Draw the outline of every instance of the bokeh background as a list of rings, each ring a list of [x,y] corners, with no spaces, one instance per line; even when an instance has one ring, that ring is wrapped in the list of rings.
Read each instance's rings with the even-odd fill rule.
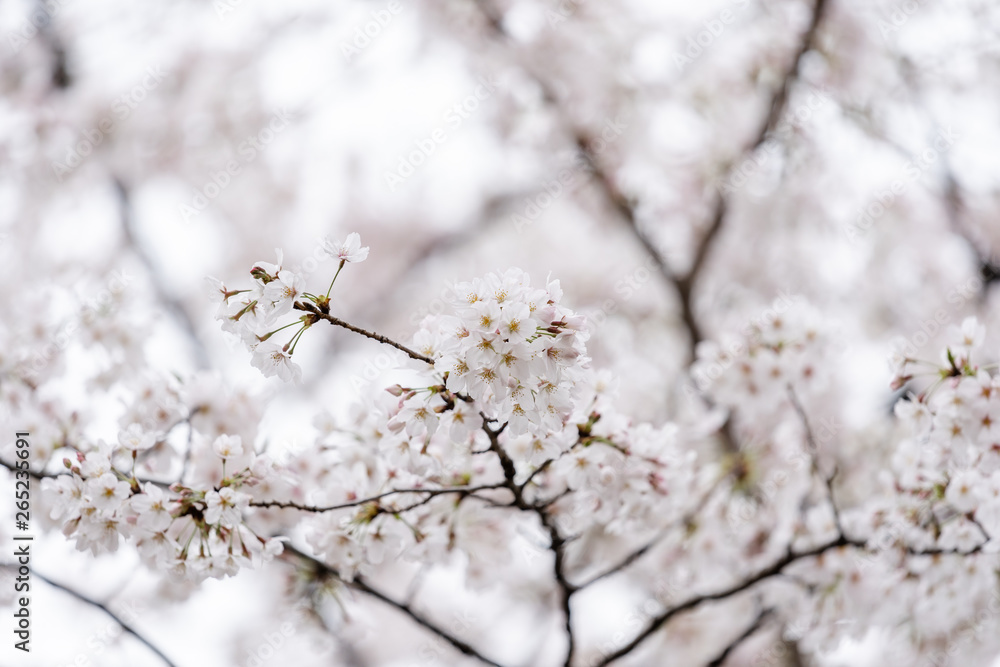
[[[7,287],[0,291],[4,355],[59,366],[59,380],[47,391],[55,424],[73,417],[88,434],[113,431],[118,398],[79,380],[106,366],[176,372],[215,370],[231,385],[270,401],[259,438],[280,452],[308,445],[316,413],[343,413],[360,386],[377,380],[377,345],[330,330],[308,338],[296,352],[306,377],[298,388],[266,380],[248,364],[249,354],[220,331],[203,288],[206,274],[239,283],[255,260],[272,261],[276,247],[321,290],[334,267],[317,252],[321,237],[359,231],[371,257],[339,278],[333,307],[344,319],[402,340],[427,313],[439,312],[449,282],[512,266],[560,278],[569,304],[592,318],[591,355],[620,378],[620,401],[639,421],[695,420],[682,403],[692,356],[691,319],[706,340],[737,329],[780,299],[818,309],[836,344],[833,414],[841,422],[839,444],[860,468],[883,466],[891,430],[888,356],[901,339],[933,356],[948,326],[971,314],[997,325],[995,281],[1000,272],[1000,5],[988,0],[822,1],[792,0],[738,0],[694,3],[675,0],[208,1],[24,0],[0,3],[0,249]],[[137,625],[181,665],[245,665],[284,618],[273,606],[283,581],[265,572],[248,572],[168,602],[132,553],[95,559],[79,553],[55,531],[36,543],[36,570],[112,605],[133,605]],[[39,581],[34,592],[35,650],[28,659],[0,647],[3,665],[153,665],[150,653],[99,613]],[[362,665],[450,664],[424,637],[395,618],[390,639],[361,632],[362,622],[324,628],[298,619],[269,664]],[[108,328],[120,355],[91,354],[91,340],[66,330],[74,318],[112,308],[127,324]],[[476,607],[455,574],[440,572],[434,587],[444,599]],[[847,644],[822,663],[860,665],[873,650]],[[361,605],[348,614],[379,621],[384,611]],[[609,594],[607,616],[628,613]],[[455,612],[457,626],[482,625]],[[696,270],[694,283],[668,279]]]

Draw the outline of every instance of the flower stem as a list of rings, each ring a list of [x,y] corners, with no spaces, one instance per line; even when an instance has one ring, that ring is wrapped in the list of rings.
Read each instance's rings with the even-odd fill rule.
[[[296,320],[286,325],[267,333],[263,336],[258,338],[259,342],[263,342],[267,340],[276,333],[277,333],[283,330],[301,323],[301,320]]]
[[[338,268],[331,282],[326,295],[327,300],[328,300],[334,284],[340,272],[344,266],[347,260],[341,260],[339,264]]]
[[[292,338],[286,346],[288,349],[288,355],[291,356],[294,352],[295,348],[303,333],[308,327],[307,325],[303,325],[301,329],[294,334]]]

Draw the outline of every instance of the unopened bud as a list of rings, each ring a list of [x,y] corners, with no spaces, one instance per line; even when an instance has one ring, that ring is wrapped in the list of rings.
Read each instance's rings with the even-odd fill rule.
[[[273,280],[274,278],[268,274],[265,270],[259,267],[254,267],[250,272],[252,277],[261,281],[266,284]]]

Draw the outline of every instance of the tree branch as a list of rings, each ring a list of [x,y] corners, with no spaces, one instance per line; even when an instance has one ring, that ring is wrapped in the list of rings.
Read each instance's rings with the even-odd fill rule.
[[[835,526],[840,536],[844,533],[835,499],[833,488],[833,481],[837,473],[836,466],[829,475],[824,475],[821,471],[819,465],[819,452],[817,443],[804,409],[798,398],[791,384],[788,384],[788,391],[791,403],[805,430],[807,446],[809,451],[811,463],[811,474],[815,474],[824,485],[826,494],[833,516]]]
[[[294,309],[311,313],[318,318],[363,336],[393,347],[405,353],[413,359],[433,365],[435,361],[429,357],[418,353],[380,334],[364,330],[331,315],[314,304],[306,302],[295,302]]]
[[[57,478],[61,473],[54,474],[54,473],[41,472],[31,469],[25,471],[16,467],[16,465],[0,459],[0,466],[4,467],[13,472],[19,472],[17,471],[27,472],[29,476],[37,480],[41,480],[47,478]]]
[[[760,610],[755,619],[747,629],[727,646],[717,658],[708,663],[707,667],[721,667],[731,654],[735,650],[744,642],[757,632],[774,612],[772,608]]]
[[[675,616],[683,612],[693,609],[706,602],[726,599],[745,591],[757,584],[772,577],[784,574],[784,569],[792,564],[805,559],[822,555],[830,550],[845,547],[852,547],[871,551],[866,542],[848,538],[840,533],[836,538],[811,549],[797,553],[792,551],[790,547],[783,557],[768,567],[730,587],[711,593],[696,596],[681,604],[663,612],[651,620],[643,630],[625,646],[605,656],[603,660],[595,664],[594,667],[603,667],[627,655]],[[960,551],[956,549],[917,549],[907,546],[903,549],[907,555],[914,556],[958,555],[967,556],[982,552],[985,542],[968,551]]]
[[[498,437],[503,428],[492,430],[484,421],[483,428],[490,440],[490,451],[496,452],[505,476],[505,485],[514,495],[514,505],[520,509],[534,512],[550,536],[550,550],[554,553],[553,573],[560,591],[560,600],[568,644],[564,665],[570,667],[575,653],[575,638],[572,625],[571,604],[571,597],[577,589],[568,581],[565,570],[565,547],[568,541],[561,535],[555,522],[547,511],[548,505],[539,506],[527,502],[523,495],[523,487],[515,483],[516,469],[513,462],[500,445]]]
[[[366,582],[362,577],[356,577],[351,581],[345,580],[336,569],[286,543],[285,552],[293,555],[309,565],[318,576],[325,578],[333,578],[347,586],[378,600],[402,613],[419,625],[448,643],[463,654],[477,659],[487,665],[494,667],[501,667],[499,664],[485,657],[467,643],[452,635],[431,621],[415,611],[410,605],[395,600]]]
[[[595,667],[603,667],[628,654],[675,616],[683,612],[694,608],[706,602],[725,599],[747,590],[758,583],[779,574],[788,566],[798,561],[820,555],[831,549],[852,545],[841,535],[836,539],[804,552],[795,553],[790,550],[780,559],[768,567],[734,585],[716,592],[697,596],[656,616],[647,625],[634,639],[621,648],[608,655],[601,661],[596,663]]]
[[[32,569],[31,574],[54,588],[62,591],[81,601],[102,611],[119,625],[126,632],[134,637],[154,653],[169,667],[177,666],[155,646],[128,623],[113,612],[104,604],[88,597],[66,586],[54,581]],[[14,567],[5,563],[4,567]]]
[[[505,484],[493,484],[473,487],[463,487],[432,489],[395,489],[373,496],[345,503],[329,506],[319,506],[305,505],[293,502],[272,500],[268,501],[251,501],[250,506],[266,508],[279,508],[294,509],[309,512],[320,513],[361,506],[371,503],[375,503],[384,498],[395,495],[406,494],[427,494],[427,498],[413,505],[402,508],[384,508],[384,513],[395,513],[404,512],[427,503],[435,497],[448,494],[458,494],[462,496],[474,495],[477,491],[503,488],[507,488]]]
[[[709,487],[695,506],[677,521],[668,526],[657,535],[645,544],[629,554],[617,564],[583,582],[575,587],[579,590],[586,588],[604,579],[622,571],[637,561],[658,544],[677,527],[690,525],[694,518],[705,506],[715,491],[724,480],[732,474],[731,472],[720,478]]]
[[[681,300],[682,316],[691,334],[690,354],[693,360],[696,346],[703,338],[700,326],[694,313],[692,293],[713,242],[722,228],[728,211],[728,200],[721,191],[716,194],[715,202],[706,232],[696,247],[691,266],[687,274],[682,279],[669,274],[663,276],[675,284]],[[806,54],[814,48],[828,0],[816,0],[811,21],[804,34],[790,66],[772,100],[768,112],[754,140],[741,155],[751,155],[765,144],[786,112],[791,89],[799,79],[801,63]],[[728,181],[734,170],[732,164],[726,171],[722,181]],[[633,226],[636,235],[640,235],[641,231]],[[653,247],[647,240],[644,245]]]

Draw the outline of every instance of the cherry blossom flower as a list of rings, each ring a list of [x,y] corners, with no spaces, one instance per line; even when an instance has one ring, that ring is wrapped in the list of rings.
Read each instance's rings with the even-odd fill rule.
[[[205,521],[209,524],[219,524],[225,527],[232,528],[238,525],[242,519],[242,513],[249,506],[250,496],[227,486],[220,491],[209,491],[205,497],[206,506],[205,515]]]
[[[294,303],[301,295],[305,288],[305,281],[300,275],[287,270],[282,270],[264,287],[261,299],[268,313],[268,321],[273,321],[291,311]]]
[[[171,524],[173,520],[172,513],[175,505],[157,485],[148,483],[143,486],[143,492],[133,495],[130,500],[130,506],[137,516],[137,526],[152,533],[159,533],[165,531]]]
[[[213,443],[213,450],[218,456],[224,459],[237,457],[242,455],[244,450],[240,436],[220,435]]]
[[[360,234],[353,232],[346,237],[345,241],[339,243],[328,237],[323,240],[321,246],[324,251],[330,256],[343,262],[352,263],[359,263],[364,261],[368,256],[370,248],[361,246]]]
[[[156,434],[145,431],[140,424],[133,423],[126,429],[120,432],[118,438],[120,445],[133,452],[143,451],[151,448],[156,444],[157,440]]]
[[[251,362],[254,367],[258,369],[267,377],[276,376],[284,381],[297,383],[301,381],[301,368],[291,360],[291,356],[275,343],[263,342],[255,347]]]
[[[86,500],[94,507],[100,510],[113,512],[121,507],[123,503],[130,495],[130,486],[127,482],[121,481],[112,473],[108,472],[87,481],[84,494]]]

